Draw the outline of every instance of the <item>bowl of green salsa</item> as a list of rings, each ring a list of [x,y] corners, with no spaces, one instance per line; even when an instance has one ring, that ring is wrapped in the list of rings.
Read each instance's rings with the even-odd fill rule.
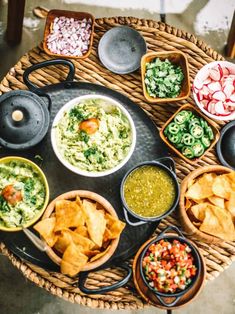
[[[161,220],[172,212],[177,206],[179,199],[179,185],[174,170],[174,161],[169,157],[165,157],[154,161],[148,161],[137,165],[128,171],[124,177],[121,184],[121,196],[125,218],[128,223],[135,226],[150,222]]]

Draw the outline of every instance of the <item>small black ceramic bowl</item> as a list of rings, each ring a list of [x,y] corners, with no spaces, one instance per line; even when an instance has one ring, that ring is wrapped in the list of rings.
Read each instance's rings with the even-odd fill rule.
[[[175,164],[172,158],[168,157],[164,157],[153,161],[149,161],[143,162],[137,165],[132,168],[127,172],[122,180],[121,185],[120,191],[124,214],[126,220],[128,224],[133,226],[137,226],[151,222],[158,221],[164,218],[170,214],[176,207],[178,205],[180,192],[179,186],[176,175],[175,174]],[[155,166],[164,170],[165,170],[168,175],[173,179],[175,191],[175,198],[173,203],[171,207],[165,212],[161,215],[154,217],[144,217],[137,214],[130,209],[127,204],[124,195],[124,185],[127,178],[130,174],[132,172],[138,168],[141,167],[146,166],[148,165]],[[134,220],[130,220],[129,216],[129,214]]]
[[[140,265],[139,263],[141,277],[146,286],[155,294],[160,303],[164,306],[171,307],[177,304],[181,297],[187,293],[194,285],[196,283],[201,272],[201,259],[199,253],[197,249],[192,242],[186,239],[179,229],[175,226],[169,226],[164,230],[145,247],[141,254],[140,259]],[[191,282],[184,290],[173,293],[165,293],[154,290],[150,285],[145,276],[142,265],[143,264],[143,260],[149,247],[154,243],[154,244],[160,241],[162,239],[166,240],[173,243],[173,240],[177,240],[181,243],[185,244],[189,246],[194,260],[194,264],[197,268],[196,275],[193,277]],[[172,297],[176,298],[171,302],[165,302],[163,298],[170,298]],[[178,234],[164,234],[168,231],[173,231]]]
[[[234,120],[224,126],[220,133],[220,138],[216,146],[217,155],[222,165],[231,168],[235,171],[235,120]]]

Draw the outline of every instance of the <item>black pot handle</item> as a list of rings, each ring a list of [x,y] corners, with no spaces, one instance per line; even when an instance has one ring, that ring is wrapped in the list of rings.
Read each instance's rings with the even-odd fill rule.
[[[175,172],[175,164],[174,160],[170,157],[163,157],[159,158],[153,161],[155,161],[160,162],[164,164],[167,167],[174,172]]]
[[[183,238],[185,238],[185,237],[179,228],[175,226],[171,225],[172,226],[169,226],[162,231],[157,237],[157,239],[163,236],[167,231],[172,230],[170,231],[175,231],[177,234]]]
[[[33,65],[26,69],[23,74],[23,78],[24,82],[30,91],[37,93],[38,87],[30,81],[29,76],[32,72],[38,69],[49,66],[54,65],[61,65],[68,66],[69,68],[69,72],[65,81],[73,81],[75,74],[75,69],[74,65],[71,61],[62,59],[53,59],[51,60],[47,60]]]
[[[134,222],[129,220],[131,219],[129,218],[127,210],[123,207],[123,211],[124,213],[125,219],[129,225],[134,226],[138,226],[148,223],[144,221],[140,221]]]
[[[118,265],[118,266],[126,271],[126,276],[120,281],[108,286],[99,288],[100,289],[89,289],[84,286],[85,283],[89,272],[81,272],[79,275],[78,287],[83,293],[92,295],[97,294],[105,293],[111,291],[115,290],[127,284],[131,277],[132,273],[132,268],[126,264],[121,264],[123,265]]]
[[[155,294],[157,298],[162,305],[166,307],[172,307],[177,304],[177,303],[181,297],[181,296],[176,297],[175,300],[169,303],[165,302],[162,297],[156,294]]]

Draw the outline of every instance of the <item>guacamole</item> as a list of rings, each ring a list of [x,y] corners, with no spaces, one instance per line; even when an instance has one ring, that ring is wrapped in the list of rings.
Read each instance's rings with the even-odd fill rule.
[[[13,227],[20,227],[31,221],[40,211],[43,207],[45,202],[46,194],[45,186],[39,173],[30,165],[22,161],[14,160],[4,163],[0,163],[0,225],[8,228]]]
[[[126,157],[130,149],[132,141],[132,134],[130,124],[127,118],[121,110],[106,100],[97,98],[83,100],[63,115],[56,126],[56,135],[57,145],[59,152],[64,159],[72,165],[82,170],[90,172],[99,172],[114,168]]]

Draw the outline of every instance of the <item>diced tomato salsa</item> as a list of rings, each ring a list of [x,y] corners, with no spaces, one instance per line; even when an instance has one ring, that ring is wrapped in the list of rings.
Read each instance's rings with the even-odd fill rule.
[[[187,244],[179,242],[178,240],[174,240],[170,242],[166,240],[161,239],[160,241],[151,245],[148,249],[145,256],[144,256],[142,265],[145,277],[151,287],[152,287],[157,291],[165,293],[172,293],[179,292],[187,287],[191,283],[192,279],[196,274],[197,269],[193,262],[195,261],[191,253],[191,248]]]

